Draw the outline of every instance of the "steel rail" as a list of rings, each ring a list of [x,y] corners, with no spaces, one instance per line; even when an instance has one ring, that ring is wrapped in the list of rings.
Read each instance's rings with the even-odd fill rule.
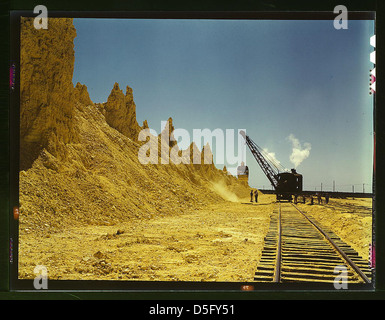
[[[332,239],[314,222],[304,213],[295,205],[291,203],[298,211],[323,235],[336,250],[345,260],[359,276],[363,279],[365,283],[369,283],[371,282],[369,279],[356,264],[352,261]]]
[[[282,235],[281,229],[282,231],[281,224],[281,205],[279,202],[279,210],[278,215],[279,213],[278,220],[278,241],[277,246],[276,263],[274,273],[274,280],[272,280],[276,283],[279,283],[281,279],[281,233]]]

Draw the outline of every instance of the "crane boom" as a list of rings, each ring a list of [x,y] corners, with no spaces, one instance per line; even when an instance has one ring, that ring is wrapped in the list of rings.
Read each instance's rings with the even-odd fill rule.
[[[244,131],[243,130],[239,132],[242,135],[254,157],[269,180],[275,189],[277,189],[278,185],[278,176],[277,176],[279,172],[276,172],[262,154],[258,145],[246,135]]]

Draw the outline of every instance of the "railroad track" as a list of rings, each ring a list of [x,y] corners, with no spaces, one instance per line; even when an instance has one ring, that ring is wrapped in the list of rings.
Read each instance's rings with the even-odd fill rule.
[[[269,230],[265,238],[264,248],[253,280],[260,282],[311,282],[334,283],[337,276],[344,272],[343,282],[350,283],[371,283],[371,272],[368,262],[360,257],[358,253],[330,230],[321,227],[311,218],[291,203],[278,203],[271,218]]]

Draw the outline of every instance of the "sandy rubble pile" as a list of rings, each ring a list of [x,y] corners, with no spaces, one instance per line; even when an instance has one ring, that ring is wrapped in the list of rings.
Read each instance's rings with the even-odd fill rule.
[[[141,164],[138,158],[138,152],[143,145],[154,143],[161,145],[163,135],[138,142],[138,132],[149,127],[146,120],[140,127],[136,119],[136,108],[132,89],[127,85],[125,95],[116,82],[106,103],[92,103],[86,86],[79,83],[74,86],[72,82],[74,59],[74,47],[73,42],[76,32],[71,19],[49,19],[50,29],[39,32],[33,28],[33,19],[23,18],[21,25],[21,109],[20,209],[22,228],[28,232],[38,232],[42,230],[58,231],[68,225],[108,225],[136,218],[149,218],[153,216],[180,213],[186,209],[199,208],[213,201],[236,200],[240,197],[248,197],[249,187],[211,164],[167,164]],[[177,156],[188,157],[213,158],[208,145],[200,152],[193,143],[188,150],[197,152],[189,154],[175,146],[175,142],[168,138],[166,149],[159,148],[155,156],[159,162],[159,157],[173,148]],[[173,125],[170,117],[169,122],[172,131]]]

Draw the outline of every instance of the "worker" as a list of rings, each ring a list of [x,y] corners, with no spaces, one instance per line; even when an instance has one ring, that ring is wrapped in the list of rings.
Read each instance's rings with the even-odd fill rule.
[[[250,202],[253,202],[253,190],[251,190],[250,193],[250,198],[251,196]]]
[[[314,204],[314,200],[312,195],[311,198],[310,204],[313,205]]]
[[[329,196],[327,193],[325,196],[325,203],[328,204],[329,200]]]
[[[321,195],[319,192],[317,195],[318,200],[318,204],[322,204],[322,200]]]
[[[304,194],[302,198],[303,204],[307,203],[306,202],[306,198]]]
[[[297,195],[294,195],[294,204],[297,204]]]
[[[255,197],[255,201],[257,204],[258,200],[258,193],[257,188],[254,192]]]

